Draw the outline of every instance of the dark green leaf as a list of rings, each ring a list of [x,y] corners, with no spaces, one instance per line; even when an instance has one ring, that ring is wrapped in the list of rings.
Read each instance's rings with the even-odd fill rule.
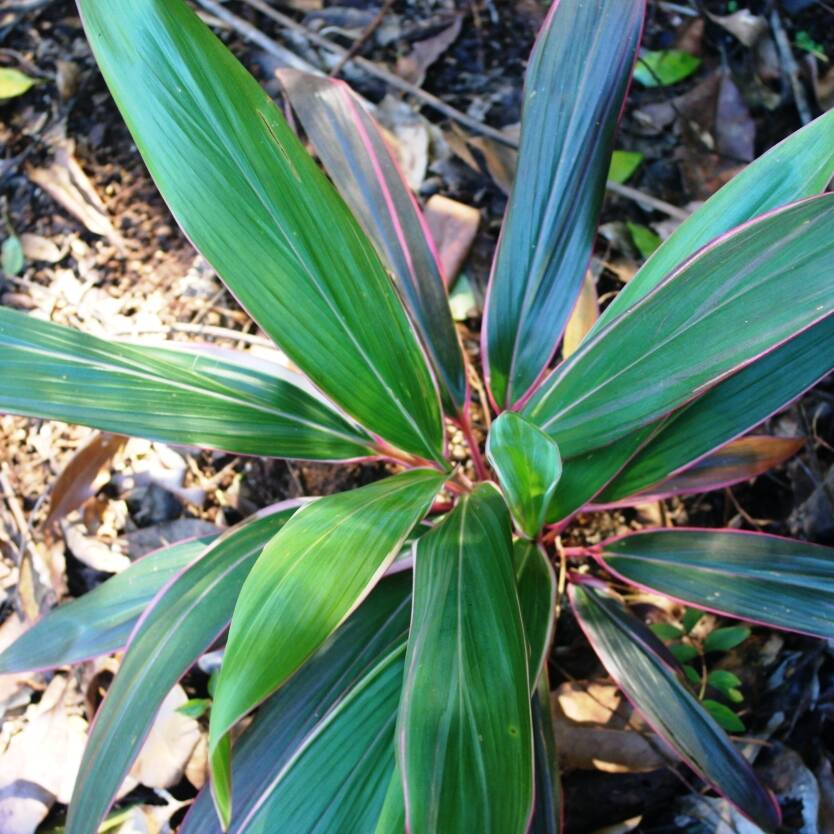
[[[834,111],[830,111],[790,136],[752,163],[723,187],[676,229],[602,313],[594,329],[599,330],[621,315],[649,292],[672,270],[703,246],[739,225],[776,208],[823,191],[834,173]]]
[[[598,497],[599,503],[615,503],[642,491],[650,492],[666,478],[681,470],[751,428],[788,403],[828,373],[834,362],[834,317],[829,317],[717,385],[703,396],[673,415],[654,430],[643,430],[614,444],[639,445],[641,438],[644,445],[617,477]],[[610,464],[602,474],[613,474]]]
[[[0,347],[3,357],[3,373],[0,377],[0,411],[59,420],[172,443],[215,448],[236,453],[311,459],[346,459],[367,456],[372,442],[366,433],[344,420],[330,407],[291,381],[292,375],[273,365],[275,376],[247,366],[246,357],[234,362],[234,352],[196,353],[170,348],[145,347],[107,341],[0,307]]]
[[[609,180],[619,183],[625,183],[634,173],[643,161],[644,157],[642,153],[638,152],[619,150],[615,150],[612,155],[608,176]]]
[[[684,631],[680,628],[668,623],[657,623],[650,626],[654,634],[664,641],[676,640],[683,636]]]
[[[625,581],[680,600],[688,604],[771,626],[834,639],[834,549],[774,536],[736,531],[678,530],[660,530],[636,534],[604,542],[600,547],[600,557],[605,566]]]
[[[585,632],[603,664],[619,686],[655,730],[689,765],[760,827],[768,831],[776,829],[779,823],[778,809],[767,790],[759,783],[748,763],[733,746],[727,737],[678,679],[676,674],[641,637],[640,623],[610,597],[590,587],[572,585],[569,592],[575,611]]]
[[[708,682],[710,686],[720,690],[726,690],[739,687],[742,682],[735,674],[726,670],[714,670],[708,674]]]
[[[687,608],[683,617],[683,626],[684,630],[687,634],[691,632],[704,616],[704,612],[695,608]]]
[[[314,793],[300,785],[293,773],[298,754],[312,742],[310,753],[316,756],[327,755],[326,746],[314,740],[321,735],[324,725],[332,722],[344,725],[332,738],[354,731],[351,725],[344,726],[346,715],[338,708],[353,692],[364,688],[366,680],[386,657],[404,645],[408,632],[411,607],[411,575],[405,574],[383,579],[362,604],[307,663],[259,710],[252,725],[236,743],[233,791],[235,812],[227,834],[247,834],[277,828],[277,820],[281,820],[280,834],[307,834],[332,801],[339,810],[332,831],[342,831],[348,820],[361,819],[379,805],[376,800],[369,802],[362,785],[380,777],[377,771],[357,765],[351,756],[362,752],[363,746],[355,738],[343,760],[331,768],[326,781],[318,784]],[[221,828],[208,789],[203,790],[183,823],[182,834],[221,834]],[[291,828],[284,813],[294,791],[306,791],[306,808]],[[379,711],[376,726],[384,738],[391,716]],[[394,770],[391,760],[386,765],[389,777]],[[355,830],[373,830],[372,823]],[[389,834],[383,828],[373,834]],[[395,834],[403,834],[404,825]]]
[[[95,834],[139,750],[161,704],[174,684],[213,642],[229,622],[235,601],[246,576],[264,545],[287,521],[297,508],[296,504],[279,506],[227,531],[198,560],[169,581],[137,624],[119,670],[96,716],[78,775],[68,813],[66,834]]]
[[[694,686],[699,686],[701,682],[701,678],[697,671],[691,666],[684,663],[681,667],[687,680]]]
[[[673,85],[685,79],[697,70],[701,63],[699,58],[684,51],[672,49],[657,51],[642,51],[634,72],[634,79],[646,87],[668,86]]]
[[[645,4],[637,0],[562,0],[552,5],[528,65],[522,121],[521,148],[514,187],[497,254],[486,305],[484,343],[490,389],[496,403],[505,407],[521,399],[548,365],[577,299],[593,244],[616,127],[640,35]]]
[[[825,195],[783,209],[753,223],[702,251],[603,331],[589,337],[569,359],[553,373],[523,411],[558,442],[562,456],[575,456],[615,441],[697,398],[717,383],[779,347],[788,340],[832,314],[834,303],[828,280],[834,248],[834,195]]]
[[[194,719],[198,719],[204,715],[209,711],[212,702],[210,698],[194,698],[187,701],[175,710],[176,712]]]
[[[533,817],[528,834],[560,834],[562,826],[562,806],[561,783],[552,716],[550,687],[546,672],[539,677],[538,685],[533,697],[532,706],[535,766],[535,797]]]
[[[404,780],[410,834],[492,832],[524,834],[530,817],[533,797],[533,750],[525,640],[513,575],[509,514],[496,488],[486,483],[462,499],[454,511],[416,544],[414,603],[398,734],[399,761]]]
[[[701,704],[713,718],[720,727],[729,732],[745,732],[746,728],[744,724],[733,711],[726,706],[712,699],[704,699]]]
[[[382,808],[373,834],[403,834],[406,830],[406,817],[402,781],[399,768],[395,766],[393,770]]]
[[[547,555],[536,543],[517,539],[513,545],[513,561],[522,619],[528,647],[528,664],[531,690],[535,690],[538,679],[544,666],[553,636],[556,595],[556,577]]]
[[[709,633],[704,642],[704,650],[707,652],[724,651],[728,651],[734,648],[749,638],[751,631],[748,627],[742,626],[731,626],[717,629]]]
[[[390,269],[438,375],[447,410],[452,414],[462,411],[467,397],[467,381],[462,352],[448,303],[445,284],[428,228],[391,151],[374,120],[346,84],[331,78],[286,69],[279,71],[279,78],[315,150],[342,196],[377,248]]]
[[[486,450],[487,458],[497,474],[505,498],[520,529],[530,538],[535,538],[543,526],[546,514],[562,473],[562,463],[558,448],[551,438],[532,423],[514,412],[503,412],[492,425],[487,439]]]
[[[683,664],[688,663],[698,657],[698,650],[690,644],[672,644],[667,647],[678,662]]]
[[[95,57],[155,182],[186,233],[260,325],[320,389],[364,425],[398,447],[428,458],[441,458],[443,431],[437,392],[416,337],[380,259],[339,196],[296,137],[273,102],[183,0],[132,0],[117,13],[97,0],[79,0],[79,7]]]
[[[201,554],[212,541],[211,537],[182,542],[147,555],[83,596],[52,610],[30,628],[0,655],[0,675],[72,664],[123,648],[142,612],[166,583]]]
[[[245,582],[234,612],[211,717],[210,744],[214,794],[222,820],[227,821],[230,810],[228,768],[221,742],[234,724],[284,683],[366,597],[400,550],[407,536],[425,515],[444,480],[444,474],[426,470],[413,470],[351,491],[323,498],[302,509],[266,547]]]

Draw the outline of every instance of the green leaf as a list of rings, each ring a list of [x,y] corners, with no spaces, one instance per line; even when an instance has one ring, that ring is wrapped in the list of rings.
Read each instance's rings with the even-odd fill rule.
[[[691,666],[687,664],[683,664],[681,667],[687,680],[694,686],[699,686],[701,682],[701,678],[697,671]]]
[[[402,834],[406,829],[406,817],[402,781],[399,768],[395,766],[393,770],[381,812],[374,830],[374,834]]]
[[[554,619],[557,584],[553,568],[544,550],[536,543],[517,539],[513,544],[513,562],[521,613],[528,649],[528,663],[531,691],[535,690],[538,679],[545,665],[552,640],[555,624]]]
[[[3,241],[2,247],[0,247],[0,268],[5,275],[10,276],[16,276],[22,271],[25,265],[25,257],[20,239],[15,235],[11,235]]]
[[[655,623],[650,626],[653,633],[663,641],[677,640],[685,634],[684,630],[669,623]]]
[[[407,536],[424,516],[444,481],[444,474],[426,470],[413,470],[348,492],[327,496],[303,508],[266,547],[244,584],[233,617],[210,721],[210,753],[213,777],[212,787],[222,821],[227,822],[230,814],[227,751],[220,746],[231,726],[285,682],[367,596],[399,551]]]
[[[634,72],[634,79],[646,87],[671,86],[690,76],[699,68],[701,61],[698,57],[684,51],[672,49],[673,50],[649,51],[642,51]]]
[[[701,704],[713,718],[720,727],[729,732],[745,732],[746,728],[744,724],[734,712],[726,706],[712,699],[704,699]]]
[[[642,625],[610,597],[590,587],[571,585],[569,591],[574,609],[585,633],[610,675],[658,734],[701,776],[765,831],[774,831],[779,824],[778,809],[767,790],[759,783],[748,763],[733,746],[726,736],[679,680],[675,672],[644,640],[641,629]]]
[[[688,634],[691,632],[704,616],[704,612],[695,608],[687,608],[683,617],[683,629]]]
[[[743,626],[734,626],[730,627],[719,628],[709,633],[704,642],[704,650],[707,652],[724,651],[728,651],[734,648],[749,638],[751,634],[751,630],[747,627]]]
[[[509,514],[495,487],[485,483],[463,498],[453,512],[418,542],[416,550],[413,611],[398,734],[399,762],[404,782],[410,834],[441,831],[450,834],[493,831],[503,834],[524,834],[531,813],[533,794],[532,734],[525,641],[513,575]]]
[[[684,664],[688,663],[698,657],[698,651],[693,645],[677,643],[679,644],[669,644],[668,649],[679,663]]]
[[[746,226],[704,250],[603,331],[586,339],[577,351],[548,378],[523,412],[556,440],[564,457],[575,456],[615,441],[695,399],[724,378],[753,363],[799,333],[826,318],[834,309],[828,277],[834,245],[834,195],[824,195],[783,209]]]
[[[638,152],[619,150],[615,150],[612,155],[608,176],[609,180],[619,183],[625,183],[633,175],[644,159],[644,155]]]
[[[614,503],[640,492],[652,492],[669,476],[679,472],[684,477],[687,465],[699,460],[776,412],[829,372],[834,362],[834,317],[829,317],[793,338],[767,355],[728,378],[656,427],[623,439],[627,445],[642,440],[643,446],[598,498],[599,503]]]
[[[60,420],[171,443],[223,449],[228,452],[310,459],[349,459],[368,455],[372,441],[366,433],[347,422],[330,407],[292,382],[292,375],[269,363],[266,367],[275,373],[247,367],[248,359],[231,352],[197,353],[171,348],[145,347],[103,340],[11,310],[0,308],[0,347],[3,357],[3,373],[0,377],[0,412]]]
[[[655,232],[645,225],[629,222],[628,221],[627,226],[633,242],[644,259],[649,257],[661,244],[661,238]]]
[[[187,717],[198,719],[206,714],[210,708],[213,701],[209,698],[194,698],[187,701],[175,710],[177,712]]]
[[[834,640],[834,549],[769,535],[736,531],[662,530],[644,532],[605,542],[599,546],[601,560],[608,569],[625,581],[702,608],[778,628],[792,630]]]
[[[425,220],[404,179],[394,155],[375,121],[367,112],[359,99],[344,82],[295,70],[278,70],[278,77],[316,152],[337,188],[389,267],[437,374],[447,410],[452,414],[462,412],[467,396],[467,380],[462,351],[452,317],[440,265]]]
[[[723,691],[741,686],[742,682],[740,678],[731,672],[726,670],[714,670],[708,674],[708,684],[715,688]]]
[[[68,811],[66,834],[93,834],[106,813],[139,750],[160,706],[175,683],[211,645],[229,622],[234,604],[244,580],[264,545],[287,521],[297,508],[297,502],[274,507],[222,534],[202,557],[169,581],[137,624],[119,670],[110,687],[92,726]]]
[[[558,448],[551,438],[532,423],[514,412],[505,412],[493,423],[487,439],[486,450],[487,458],[496,472],[505,498],[520,529],[530,538],[535,538],[543,526],[546,513],[561,476],[562,463]]]
[[[212,536],[176,544],[150,554],[138,560],[124,571],[110,578],[86,594],[50,611],[0,654],[0,674],[8,674],[73,664],[123,648],[142,612],[166,583],[200,555],[212,543]]]
[[[440,460],[444,432],[437,392],[416,337],[381,261],[340,197],[301,144],[269,97],[183,0],[135,0],[115,14],[98,0],[80,0],[79,5],[95,57],[153,178],[180,225],[248,311],[314,384],[365,426],[407,452]]]
[[[834,173],[834,111],[830,111],[788,137],[748,166],[715,194],[676,229],[602,313],[593,330],[598,331],[620,316],[647,294],[671,271],[703,246],[741,224],[776,208],[823,191]]]
[[[352,717],[341,707],[349,697],[367,690],[368,680],[391,653],[403,647],[408,634],[411,605],[411,574],[402,574],[382,580],[365,601],[306,664],[279,691],[265,702],[235,747],[233,790],[235,812],[227,834],[248,834],[279,829],[283,834],[308,834],[325,813],[332,813],[332,826],[321,831],[342,831],[351,820],[358,831],[373,830],[373,816],[380,806],[379,792],[383,794],[394,773],[391,719],[398,707],[386,715],[379,700],[375,702],[376,718],[361,727],[370,734],[359,739],[360,728],[350,723]],[[221,834],[221,828],[207,788],[198,797],[182,825],[181,834]],[[298,779],[294,769],[304,756],[316,756],[321,767],[314,788]],[[388,760],[376,755],[377,768],[360,759],[377,739],[388,744]],[[323,767],[323,757],[341,751],[342,759]],[[400,695],[401,679],[393,683],[395,699]],[[373,834],[390,834],[382,828]]]
[[[22,95],[34,86],[40,82],[13,68],[0,67],[0,101],[4,101]]]
[[[495,403],[505,408],[521,399],[549,364],[578,297],[593,244],[618,119],[639,40],[645,5],[639,0],[562,0],[553,4],[528,64],[522,120],[521,145],[516,177],[488,291],[483,337],[489,385]]]

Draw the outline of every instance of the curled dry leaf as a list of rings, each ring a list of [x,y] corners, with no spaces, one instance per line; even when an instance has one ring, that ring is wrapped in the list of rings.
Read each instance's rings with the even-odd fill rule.
[[[477,233],[481,213],[476,208],[438,194],[433,196],[428,200],[425,210],[425,217],[438,252],[443,270],[443,275],[448,285],[454,282],[464,263]]]
[[[28,233],[22,233],[20,237],[24,255],[28,260],[49,263],[57,263],[62,259],[63,254],[60,248],[52,241],[47,238],[40,235]]]
[[[599,316],[599,304],[596,287],[596,279],[590,268],[586,273],[576,305],[567,324],[563,340],[562,352],[565,359],[573,353],[593,326]]]
[[[409,54],[401,57],[397,62],[397,74],[417,87],[422,86],[428,69],[441,57],[454,42],[460,34],[463,16],[459,14],[454,19],[450,26],[446,27],[437,34],[416,43]]]
[[[766,18],[754,14],[748,9],[744,8],[730,15],[716,15],[706,11],[707,15],[711,21],[717,24],[735,37],[745,46],[749,48],[753,47],[768,30]]]
[[[103,432],[96,432],[89,441],[78,450],[65,467],[56,481],[51,493],[49,514],[45,523],[47,527],[59,521],[72,511],[82,506],[97,490],[102,485],[101,480],[102,470],[124,446],[127,441],[126,437]]]

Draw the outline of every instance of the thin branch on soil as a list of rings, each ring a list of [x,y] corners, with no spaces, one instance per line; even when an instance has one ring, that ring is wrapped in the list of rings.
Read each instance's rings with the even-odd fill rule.
[[[393,4],[394,0],[385,0],[375,16],[349,49],[341,58],[329,74],[334,77],[339,75],[346,64],[355,57],[383,22],[388,12]]]

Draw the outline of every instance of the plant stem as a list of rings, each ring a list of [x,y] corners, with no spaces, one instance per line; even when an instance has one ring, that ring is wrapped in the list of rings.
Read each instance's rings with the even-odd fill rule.
[[[473,434],[471,424],[467,416],[460,424],[461,430],[467,443],[478,478],[483,481],[489,481],[491,478],[488,468],[483,458],[477,441]]]

